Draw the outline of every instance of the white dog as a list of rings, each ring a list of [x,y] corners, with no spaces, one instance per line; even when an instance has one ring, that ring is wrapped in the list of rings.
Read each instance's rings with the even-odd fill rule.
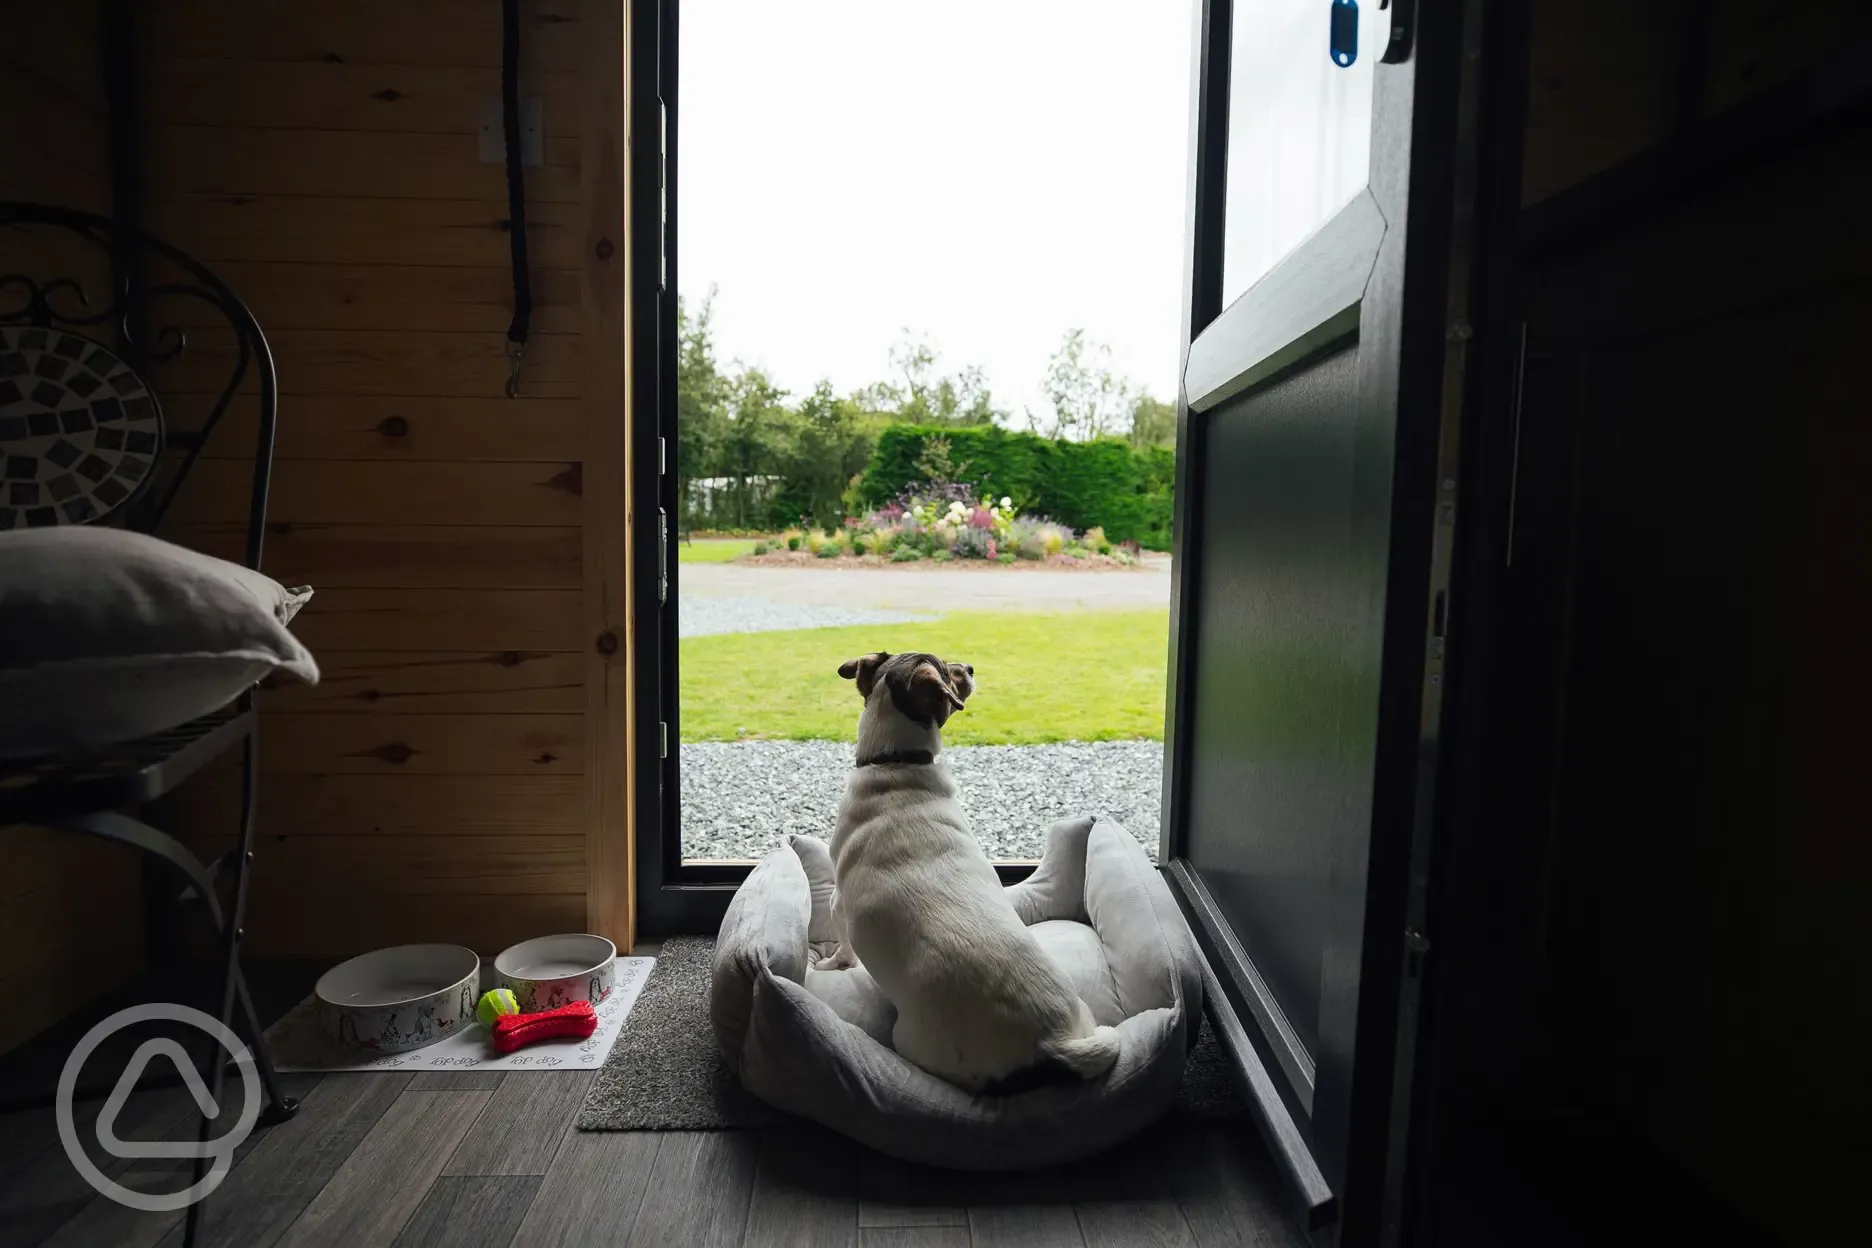
[[[841,665],[839,675],[855,680],[864,705],[859,722],[855,768],[850,775],[831,844],[837,878],[833,909],[842,940],[838,951],[815,969],[841,969],[861,962],[897,1009],[893,1046],[906,1060],[967,1090],[1004,1089],[1054,1072],[1090,1079],[1112,1067],[1121,1046],[1114,1028],[1100,1025],[1017,916],[959,804],[957,786],[941,756],[941,727],[974,690],[973,668],[923,653],[874,653]]]

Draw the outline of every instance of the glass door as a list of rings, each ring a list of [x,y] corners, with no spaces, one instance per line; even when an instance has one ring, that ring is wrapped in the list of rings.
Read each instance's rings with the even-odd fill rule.
[[[1265,1131],[1315,1229],[1331,1227],[1338,1242],[1372,1242],[1399,1217],[1416,1001],[1426,950],[1423,885],[1440,730],[1464,382],[1474,365],[1467,305],[1473,284],[1476,82],[1481,4],[1432,6],[1374,0],[1207,0],[1199,4],[1186,264],[1185,365],[1179,407],[1179,483],[1167,794],[1161,859],[1206,953],[1219,1035],[1254,1091]]]

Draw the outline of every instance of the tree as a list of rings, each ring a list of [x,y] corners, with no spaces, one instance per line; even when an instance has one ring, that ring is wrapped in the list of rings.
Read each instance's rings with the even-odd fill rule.
[[[781,460],[786,504],[824,529],[836,528],[845,515],[844,498],[854,476],[862,472],[869,460],[875,440],[873,421],[867,419],[852,400],[836,396],[829,381],[821,381],[789,416],[787,446]]]
[[[723,376],[716,363],[711,325],[715,288],[711,288],[692,318],[682,300],[678,299],[677,416],[675,469],[680,506],[687,508],[691,481],[715,475],[728,429],[729,379]]]
[[[954,461],[950,438],[937,433],[926,439],[916,461],[917,480],[924,485],[941,485],[954,483],[960,474],[961,466]]]
[[[841,398],[825,380],[794,402],[775,381],[755,366],[719,363],[712,322],[716,289],[692,307],[679,298],[677,309],[676,445],[673,465],[685,521],[747,528],[765,528],[806,520],[831,528],[860,506],[861,480],[886,428],[903,423],[951,432],[929,438],[915,467],[920,479],[950,481],[975,475],[971,459],[949,444],[979,448],[981,435],[1004,423],[979,366],[946,371],[935,345],[909,332],[890,353],[892,376]],[[1081,441],[1125,435],[1140,452],[1171,445],[1175,435],[1175,411],[1115,371],[1110,350],[1074,328],[1050,359],[1044,381],[1051,413],[1028,416],[1036,434]],[[692,496],[694,481],[725,478],[728,489],[712,493],[705,515],[699,514]]]
[[[1109,346],[1088,340],[1082,328],[1068,330],[1059,349],[1051,356],[1042,385],[1053,410],[1045,420],[1029,411],[1029,422],[1034,431],[1053,438],[1088,440],[1128,432],[1138,393],[1130,381],[1114,372]]]
[[[726,425],[719,461],[723,475],[734,478],[735,524],[742,529],[748,527],[754,511],[749,482],[752,477],[768,474],[776,467],[785,447],[787,410],[782,405],[787,393],[757,368],[743,367],[729,382],[731,416]]]
[[[1176,410],[1173,404],[1163,402],[1146,393],[1139,393],[1133,406],[1129,436],[1132,446],[1141,449],[1157,446],[1174,446],[1176,437]]]
[[[905,330],[905,339],[889,351],[890,364],[901,379],[876,383],[859,390],[852,398],[861,408],[910,423],[942,427],[963,427],[993,424],[1004,413],[995,407],[983,370],[971,365],[950,376],[937,371],[941,353],[928,342]]]
[[[935,423],[940,425],[981,426],[994,424],[1003,413],[994,406],[983,370],[979,366],[970,365],[954,376],[940,379],[935,388],[933,403]]]

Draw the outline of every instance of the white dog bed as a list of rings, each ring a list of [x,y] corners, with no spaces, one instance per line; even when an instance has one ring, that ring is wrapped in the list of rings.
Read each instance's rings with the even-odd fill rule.
[[[711,1015],[718,1044],[748,1090],[778,1108],[819,1122],[879,1150],[907,1160],[962,1169],[998,1170],[1045,1166],[1093,1154],[1126,1138],[1157,1118],[1175,1098],[1200,1017],[1201,976],[1193,939],[1168,889],[1136,840],[1116,822],[1086,818],[1055,824],[1035,875],[1007,890],[1017,912],[1073,983],[1099,1023],[1117,1026],[1123,1050],[1110,1072],[1085,1084],[1044,1087],[1010,1096],[972,1095],[910,1064],[889,1048],[894,1009],[862,967],[840,971],[809,970],[813,959],[829,955],[837,943],[830,913],[834,871],[826,844],[798,835],[758,864],[732,902],[721,928],[714,964]]]

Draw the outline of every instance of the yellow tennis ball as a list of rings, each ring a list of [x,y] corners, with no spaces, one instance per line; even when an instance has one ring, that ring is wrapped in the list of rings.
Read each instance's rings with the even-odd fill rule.
[[[482,996],[477,1006],[476,1013],[482,1024],[491,1028],[499,1017],[519,1013],[518,1002],[510,989],[498,988],[487,992]]]

